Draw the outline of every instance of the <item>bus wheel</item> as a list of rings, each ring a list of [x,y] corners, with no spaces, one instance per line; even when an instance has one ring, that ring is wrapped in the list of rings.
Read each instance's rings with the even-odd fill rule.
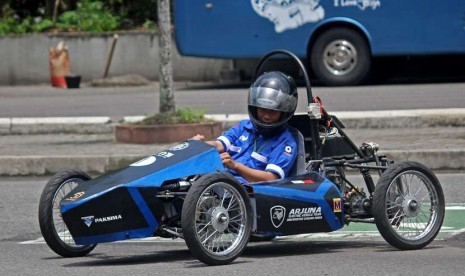
[[[335,86],[344,86],[360,84],[368,78],[371,65],[371,57],[368,45],[364,37],[357,32],[349,28],[340,27],[327,30],[318,36],[310,52],[310,60],[311,68],[316,77],[326,85]]]

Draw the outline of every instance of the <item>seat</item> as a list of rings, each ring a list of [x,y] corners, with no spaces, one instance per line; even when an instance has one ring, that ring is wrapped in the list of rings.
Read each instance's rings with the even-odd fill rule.
[[[295,128],[291,126],[287,127],[292,134],[296,142],[297,146],[297,157],[289,174],[289,176],[294,176],[302,174],[306,172],[305,164],[306,166],[305,157],[305,143],[303,135]]]

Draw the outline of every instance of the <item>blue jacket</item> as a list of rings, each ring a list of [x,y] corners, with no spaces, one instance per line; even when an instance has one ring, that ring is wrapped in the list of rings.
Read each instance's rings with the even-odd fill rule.
[[[279,178],[283,178],[287,176],[291,169],[297,156],[297,147],[295,139],[289,130],[284,130],[280,135],[276,135],[267,139],[262,136],[257,134],[255,129],[251,121],[247,119],[242,121],[222,134],[217,140],[223,144],[225,151],[229,153],[234,160],[243,164],[251,168],[275,173]],[[245,183],[248,182],[235,172],[235,171],[229,170],[232,174],[242,182]]]

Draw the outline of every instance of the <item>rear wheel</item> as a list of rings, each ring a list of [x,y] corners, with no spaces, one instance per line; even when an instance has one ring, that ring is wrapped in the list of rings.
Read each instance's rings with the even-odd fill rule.
[[[40,229],[44,239],[48,246],[56,253],[64,257],[78,257],[85,256],[94,249],[96,245],[76,245],[63,220],[61,214],[60,205],[60,201],[82,182],[91,179],[91,177],[85,173],[79,170],[65,170],[54,175],[46,185],[42,193],[39,204],[39,213],[38,213]]]
[[[371,56],[368,44],[363,36],[352,29],[344,27],[338,27],[326,31],[317,37],[315,42],[310,52],[310,58],[309,62],[313,72],[319,80],[328,85],[333,86],[337,86],[356,85],[361,83],[366,80],[369,74],[371,65]]]
[[[251,204],[245,189],[234,177],[227,173],[216,173],[201,177],[192,186],[188,192],[185,199],[182,210],[182,223],[183,235],[187,245],[193,255],[201,261],[209,265],[222,265],[230,263],[242,253],[246,246],[250,235],[252,224],[252,209]]]
[[[375,222],[380,233],[388,243],[397,248],[404,250],[420,249],[429,244],[438,234],[443,222],[445,210],[445,205],[443,192],[439,182],[436,177],[428,168],[421,164],[416,162],[407,161],[397,163],[389,167],[381,176],[374,192],[373,205],[373,211]]]

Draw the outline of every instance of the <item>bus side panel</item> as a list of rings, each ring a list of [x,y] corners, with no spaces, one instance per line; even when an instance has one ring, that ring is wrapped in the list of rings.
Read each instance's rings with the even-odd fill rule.
[[[425,31],[425,53],[458,54],[465,54],[465,1],[461,0],[448,0],[450,1],[436,2],[431,1],[427,4],[428,8],[426,15],[426,23],[424,27]]]
[[[465,1],[461,0],[452,0],[445,2],[440,2],[413,0],[409,1],[393,0],[391,1],[383,1],[376,15],[376,19],[360,20],[360,22],[368,31],[371,37],[372,54],[376,56],[385,55],[409,55],[442,54],[465,53]]]
[[[249,58],[258,57],[269,51],[279,48],[287,49],[299,55],[305,56],[309,33],[308,28],[300,28],[276,34],[272,22],[256,14],[251,5],[250,0],[213,0],[209,1],[195,0],[175,0],[175,26],[176,40],[179,52],[183,55],[234,58]],[[205,8],[208,3],[212,4],[213,8]]]
[[[257,58],[270,51],[278,48],[288,50],[302,57],[306,56],[310,38],[316,29],[330,23],[334,26],[346,21],[361,28],[368,38],[373,55],[393,55],[447,53],[465,53],[465,0],[449,0],[446,4],[424,0],[319,0],[303,0],[299,1],[277,0],[273,1],[263,0],[175,0],[175,24],[176,40],[179,52],[183,55],[228,58]]]

